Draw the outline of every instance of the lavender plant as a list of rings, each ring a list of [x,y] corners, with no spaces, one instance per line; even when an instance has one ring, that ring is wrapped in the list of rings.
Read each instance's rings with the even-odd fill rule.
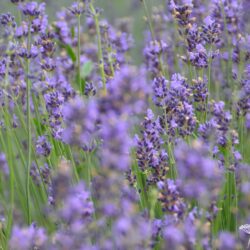
[[[105,16],[106,10],[99,8],[94,0],[79,0],[68,6],[61,7],[53,18],[47,14],[45,1],[12,0],[8,2],[15,10],[15,15],[1,12],[0,19],[0,248],[13,250],[48,249],[54,250],[73,249],[79,250],[182,249],[244,249],[248,247],[249,236],[246,228],[249,222],[250,188],[250,73],[249,20],[246,9],[249,4],[247,0],[173,0],[161,1],[135,0],[127,1],[128,6],[137,13],[126,18]],[[145,14],[143,30],[136,28],[133,18]],[[136,35],[142,33],[141,39]]]

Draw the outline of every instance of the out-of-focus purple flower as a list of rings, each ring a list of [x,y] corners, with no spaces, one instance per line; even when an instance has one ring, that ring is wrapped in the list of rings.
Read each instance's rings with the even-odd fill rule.
[[[87,97],[94,96],[95,96],[97,91],[96,88],[92,82],[88,83],[87,81],[85,85],[84,95],[89,96]]]
[[[126,24],[120,24],[118,23],[118,27],[114,27],[105,20],[100,22],[100,29],[102,41],[103,51],[103,58],[104,68],[106,75],[112,78],[116,70],[123,66],[127,60],[127,52],[132,48],[133,44],[133,39],[131,35],[127,29],[128,28]],[[92,19],[88,19],[89,26],[93,31],[93,24],[89,21]],[[119,26],[123,26],[120,28]]]
[[[100,100],[100,113],[106,113],[110,110],[119,114],[129,115],[131,116],[140,113],[144,111],[146,107],[148,94],[152,91],[146,79],[146,73],[143,68],[139,69],[135,67],[131,66],[124,66],[117,72],[114,77],[107,85],[108,95]]]
[[[180,182],[179,183],[181,189],[185,197],[192,198],[196,199],[203,204],[206,205],[212,200],[216,199],[220,189],[222,177],[222,173],[218,167],[217,162],[209,157],[209,148],[201,141],[197,140],[193,142],[191,146],[189,146],[183,142],[179,144],[175,151],[176,163],[178,169],[179,177]]]
[[[7,14],[3,14],[0,16],[0,20],[1,26],[2,24],[5,28],[5,34],[6,36],[11,35],[13,34],[15,29],[17,25],[15,21],[15,17],[10,14],[11,13],[5,13]]]
[[[48,15],[46,13],[46,5],[45,3],[41,3],[40,5],[39,3],[39,9],[40,13],[39,16],[32,20],[31,27],[31,32],[34,33],[45,33],[47,28],[48,28]]]
[[[208,66],[208,55],[205,47],[201,44],[197,44],[194,51],[189,52],[189,59],[192,64],[193,65],[198,68],[207,68]]]
[[[18,38],[24,37],[28,35],[28,26],[27,22],[22,22],[20,26],[17,27],[15,33],[15,37]]]
[[[47,58],[44,59],[41,64],[41,68],[46,71],[48,72],[52,72],[56,67],[55,61],[52,59],[47,57]]]
[[[40,45],[40,49],[41,53],[46,57],[44,58],[51,58],[56,49],[55,46],[56,44],[54,38],[55,38],[55,34],[54,33],[49,31],[49,32],[41,34],[38,39],[37,44]]]
[[[43,181],[45,184],[49,184],[50,183],[51,173],[51,169],[48,164],[45,163],[43,167],[41,169],[41,173]]]
[[[57,13],[57,19],[54,24],[55,24],[55,32],[56,36],[62,43],[67,44],[71,46],[76,46],[77,44],[77,19],[71,12],[66,9]],[[70,31],[73,31],[74,29],[74,34]]]
[[[15,250],[27,249],[38,248],[38,249],[46,247],[47,238],[48,238],[44,229],[42,228],[38,228],[33,224],[28,227],[24,228],[23,228],[16,226],[14,226],[11,237],[10,242],[10,249]]]
[[[29,2],[25,3],[22,7],[23,14],[27,16],[35,17],[39,16],[40,12],[41,12],[39,8],[39,4],[36,2]]]
[[[56,135],[57,133],[60,139],[61,137],[61,133],[62,127],[61,129],[62,119],[62,107],[65,100],[65,98],[61,92],[56,90],[53,90],[44,94],[44,99],[46,104],[46,108],[49,114],[49,122],[52,129],[53,134],[55,138],[57,138]]]
[[[201,35],[199,30],[199,26],[198,28],[197,24],[193,24],[188,30],[187,32],[186,39],[188,44],[187,48],[190,53],[192,51],[195,50],[196,46],[201,43]]]
[[[206,101],[209,94],[208,92],[207,83],[207,79],[198,78],[197,80],[193,80],[193,84],[194,83],[192,87],[193,92],[194,102],[198,104],[197,106],[196,104],[196,109],[199,111],[205,111],[206,105]]]
[[[0,62],[0,76],[3,77],[5,76],[6,72],[6,66],[7,62],[6,59],[1,59]]]
[[[157,185],[160,193],[159,197],[159,201],[161,202],[163,209],[164,212],[172,214],[178,217],[178,218],[182,218],[184,214],[186,209],[186,205],[184,202],[178,187],[175,182],[174,180],[168,179],[167,180],[158,182]]]
[[[60,40],[65,43],[68,44],[70,44],[71,40],[70,32],[70,28],[68,27],[67,22],[63,20],[58,20],[60,21],[56,21],[55,23],[56,29],[57,27],[57,31],[56,33]]]
[[[203,39],[204,39],[206,43],[211,44],[212,44],[216,45],[219,41],[219,36],[221,32],[220,24],[215,21],[211,16],[207,16],[204,20],[204,25],[202,25],[202,33],[201,35]]]
[[[0,170],[6,175],[10,174],[9,173],[9,169],[8,164],[6,157],[7,156],[3,153],[0,153]]]
[[[167,46],[163,41],[157,42],[159,41],[151,41],[151,43],[146,47],[145,48],[143,54],[144,52],[145,61],[148,69],[150,73],[151,72],[154,77],[158,75],[163,70],[162,67],[160,60],[161,56],[166,52]]]
[[[30,171],[30,175],[32,179],[36,185],[40,185],[41,180],[40,175],[38,168],[38,167],[34,162],[31,164]]]
[[[14,4],[19,4],[20,3],[25,1],[23,0],[9,0]]]
[[[230,130],[230,125],[232,117],[231,113],[230,112],[225,110],[224,107],[225,107],[225,103],[221,101],[219,102],[214,102],[210,104],[210,111],[212,115],[211,119],[205,123],[204,124],[200,124],[199,129],[198,128],[199,133],[204,140],[208,142],[209,138],[210,139],[210,143],[215,143],[219,145],[224,147],[226,146],[228,142],[229,136],[231,136],[233,140],[232,141],[233,144],[237,144],[237,136],[235,132]]]
[[[33,59],[37,57],[39,53],[38,48],[36,46],[32,45],[30,51],[29,51],[25,48],[23,47],[19,48],[18,53],[19,56],[23,58],[29,59],[33,58]]]
[[[62,134],[63,141],[69,144],[74,145],[81,147],[85,150],[91,150],[95,145],[95,135],[97,131],[98,111],[98,107],[96,101],[94,100],[89,101],[88,103],[79,97],[74,98],[64,106],[62,113],[63,113],[63,119],[66,126]]]
[[[170,0],[169,2],[169,6],[172,13],[173,17],[177,19],[179,25],[187,28],[188,24],[192,24],[194,20],[193,19],[191,15],[192,11],[192,6],[193,8],[192,1],[189,0],[185,2],[181,5],[176,4],[174,0]]]
[[[151,226],[148,222],[147,220],[140,216],[133,216],[129,215],[131,216],[122,216],[117,220],[113,226],[113,233],[116,237],[114,238],[115,244],[114,248],[119,249],[149,249],[151,237]]]
[[[64,204],[62,208],[61,208],[59,212],[62,218],[66,223],[71,225],[72,226],[76,226],[76,224],[79,224],[79,226],[85,226],[85,222],[86,223],[90,222],[90,220],[94,212],[94,208],[93,203],[90,199],[90,195],[88,191],[86,191],[85,185],[82,183],[78,183],[78,184],[70,189],[68,194],[66,198],[64,200]]]
[[[159,237],[162,227],[162,220],[160,219],[156,219],[152,221],[152,233],[153,247],[154,245],[157,241],[157,237]]]
[[[229,111],[225,111],[224,109],[225,103],[221,101],[213,104],[212,105],[212,112],[213,116],[211,120],[212,124],[214,124],[219,133],[217,137],[217,141],[219,145],[225,146],[227,142],[226,134],[229,129],[230,124],[232,117],[231,113]]]
[[[72,14],[78,16],[76,15],[81,15],[84,11],[84,6],[83,2],[76,2],[74,3],[73,3],[69,9],[69,10]]]
[[[183,244],[184,240],[184,236],[180,229],[179,230],[176,226],[172,225],[167,227],[163,230],[163,237],[165,241],[166,245],[166,247],[170,249],[177,250],[179,246],[181,246]]]
[[[60,204],[60,202],[66,198],[70,189],[70,185],[71,171],[70,166],[68,162],[64,160],[61,160],[58,167],[57,175],[52,178],[51,183],[49,195],[49,198],[48,196],[51,205],[56,205]]]
[[[245,125],[248,131],[249,129],[250,131],[250,113],[247,113],[246,116]]]
[[[36,143],[36,151],[38,155],[41,155],[46,157],[50,154],[51,150],[51,145],[45,136],[39,136]]]
[[[182,249],[194,249],[198,243],[203,249],[210,249],[211,245],[211,236],[209,232],[210,228],[210,223],[201,223],[201,219],[203,215],[201,210],[199,212],[195,206],[182,220],[178,220],[175,216],[171,215],[165,216],[162,220],[162,237],[165,249],[172,249],[177,250]]]
[[[36,185],[40,185],[43,181],[44,184],[49,184],[50,182],[51,173],[50,168],[45,162],[44,166],[40,167],[39,167],[33,162],[31,165],[30,171],[30,175],[35,183]]]
[[[124,171],[128,170],[130,163],[130,154],[131,140],[128,134],[129,132],[129,126],[127,122],[117,118],[117,116],[111,113],[106,115],[104,123],[102,125],[100,132],[100,136],[102,140],[102,144],[99,150],[99,155],[102,166],[108,168],[115,169],[119,169],[120,171]]]
[[[101,214],[105,214],[108,218],[112,217],[116,217],[119,214],[120,210],[120,202],[119,198],[121,195],[121,188],[123,184],[124,186],[124,178],[115,169],[110,171],[105,171],[102,175],[96,176],[92,181],[93,197],[98,201],[96,204],[96,210]]]
[[[19,119],[18,118],[14,113],[12,119],[12,124],[13,128],[17,128],[19,125]]]
[[[248,64],[245,70],[243,79],[241,81],[241,90],[239,94],[239,101],[238,103],[242,113],[244,114],[242,115],[246,115],[246,113],[250,111],[250,64]]]
[[[165,100],[167,97],[169,90],[168,92],[169,85],[169,81],[168,81],[163,77],[158,77],[154,79],[153,84],[153,94],[154,92],[153,99],[154,103],[158,106],[163,107],[165,106]]]
[[[235,239],[234,235],[228,232],[222,232],[219,234],[218,245],[218,249],[220,250],[229,249],[227,250],[232,250],[236,249],[237,243],[236,239]]]

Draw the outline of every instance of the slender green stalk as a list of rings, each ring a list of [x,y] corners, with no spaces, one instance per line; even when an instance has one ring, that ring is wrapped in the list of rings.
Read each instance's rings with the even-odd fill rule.
[[[106,94],[106,77],[104,69],[104,65],[103,54],[102,47],[101,36],[99,20],[99,15],[96,11],[94,7],[92,1],[90,4],[90,10],[91,10],[94,17],[95,24],[96,28],[97,35],[98,49],[98,58],[99,62],[98,63],[103,85],[104,94]]]
[[[87,179],[87,183],[88,187],[90,187],[91,181],[91,162],[90,158],[89,153],[84,152],[84,157],[86,162],[87,176],[85,178]]]
[[[10,237],[12,225],[13,219],[14,201],[15,197],[14,192],[14,188],[15,176],[13,166],[13,152],[11,144],[11,133],[9,130],[7,133],[7,139],[8,157],[9,155],[8,159],[10,171],[9,170],[10,175],[9,175],[10,193],[10,208],[8,218],[7,231],[7,235],[8,239]]]
[[[145,174],[141,172],[141,171],[136,161],[135,160],[132,164],[132,170],[135,175],[137,179],[136,187],[140,196],[140,207],[142,211],[146,209],[149,211],[149,202],[146,190],[145,189]],[[133,159],[135,159],[135,152],[131,152],[133,156]]]
[[[208,91],[208,94],[206,98],[206,104],[205,113],[204,122],[206,122],[207,118],[208,107],[209,101],[211,97],[210,96],[212,92],[211,91],[211,75],[212,63],[212,59],[210,56],[208,66],[208,83],[207,87]],[[212,45],[211,45],[209,50],[209,54],[211,54],[212,50]],[[203,75],[202,78],[203,80]]]
[[[14,190],[15,175],[13,167],[13,159],[14,157],[12,147],[11,139],[12,125],[10,121],[10,117],[8,116],[9,100],[8,95],[6,92],[5,98],[5,106],[3,107],[3,111],[6,128],[6,133],[7,141],[6,145],[7,149],[7,157],[9,168],[9,178],[10,198],[10,207],[8,211],[7,232],[7,239],[9,239],[11,232],[12,225],[13,221],[14,199],[15,199]],[[8,91],[9,77],[8,73],[9,71],[9,63],[7,63],[7,65],[5,77],[5,90]]]
[[[246,135],[245,134],[244,118],[244,117],[242,114],[239,119],[240,139],[240,144],[239,142],[240,147],[240,151],[242,155],[243,159],[245,159],[245,154],[244,149],[245,141],[244,139]]]
[[[78,36],[77,53],[77,82],[80,89],[83,94],[84,92],[84,87],[81,81],[81,64],[80,60],[81,54],[81,35],[80,31],[81,25],[81,15],[80,13],[77,17],[78,25]]]
[[[28,224],[32,223],[31,222],[30,205],[30,177],[31,157],[32,148],[31,127],[31,111],[30,107],[31,89],[31,82],[29,78],[30,70],[30,59],[27,59],[26,62],[26,106],[27,118],[26,122],[28,135],[28,157],[26,171],[26,196],[27,210],[27,214]],[[28,35],[27,48],[29,54],[31,50],[31,21],[30,19],[28,31]]]
[[[157,41],[154,30],[153,24],[151,18],[151,16],[149,10],[147,6],[146,0],[141,0],[142,4],[143,4],[145,16],[146,16],[152,38],[152,39],[155,43]],[[169,79],[169,73],[167,64],[165,64],[165,66],[166,70],[165,71],[163,66],[162,59],[162,55],[160,54],[158,58],[159,60],[160,70],[163,75]],[[161,51],[163,51],[162,45],[160,40],[159,42],[159,46],[160,44]]]
[[[172,146],[170,141],[168,137],[167,142],[167,150],[169,159],[170,171],[170,176],[172,179],[176,179],[177,177],[177,170],[175,164],[176,166],[175,162],[175,158],[174,158]],[[167,132],[168,129],[167,118],[166,107],[162,108],[164,109],[164,114],[165,128]]]
[[[77,169],[74,158],[72,151],[70,147],[68,147],[68,153],[71,161],[73,165],[73,168],[76,181],[78,182],[80,178],[79,177]]]
[[[13,221],[13,216],[15,193],[14,191],[15,175],[13,167],[13,158],[14,158],[11,141],[11,126],[8,115],[7,114],[8,101],[7,100],[8,98],[6,98],[6,102],[7,101],[6,106],[7,107],[3,108],[3,112],[5,120],[5,124],[7,128],[6,133],[6,150],[9,169],[9,186],[10,194],[9,199],[10,203],[10,207],[8,207],[8,213],[7,211],[8,217],[7,223],[6,238],[9,239],[11,232],[12,225]]]
[[[149,26],[150,31],[153,41],[154,41],[156,40],[153,26],[149,12],[147,5],[145,1],[146,0],[141,0],[142,3],[144,8],[145,15],[147,19]]]
[[[211,93],[211,73],[212,63],[212,59],[210,56],[208,66],[208,92]],[[209,50],[209,54],[211,54],[212,50],[212,45]],[[209,95],[208,98],[209,100]]]
[[[168,142],[167,149],[168,154],[169,158],[170,170],[170,175],[172,179],[176,179],[177,177],[177,172],[175,164],[175,159],[173,153],[172,146],[170,142]]]
[[[229,172],[226,176],[226,187],[227,185],[226,192],[227,197],[226,202],[227,206],[226,208],[227,214],[226,213],[227,222],[226,220],[227,230],[234,232],[238,231],[237,230],[237,220],[238,198],[238,194],[236,184],[236,178],[235,173],[231,172]],[[232,44],[227,27],[227,23],[225,11],[223,4],[221,3],[222,12],[224,21],[225,30],[227,42],[227,50],[229,54],[229,57],[227,63],[227,81],[231,89],[232,93],[232,103],[231,108],[233,120],[231,121],[236,121],[236,117],[237,117],[235,105],[237,101],[236,99],[237,95],[237,85],[236,85],[232,76],[233,63],[232,58]],[[229,168],[230,160],[230,155],[228,155],[231,150],[232,146],[232,142],[230,140],[230,145],[228,145],[226,156],[226,160]]]
[[[112,78],[115,74],[115,70],[113,65],[112,52],[112,48],[109,42],[108,45],[107,49],[108,53],[108,59],[111,72],[112,76],[111,74]],[[108,35],[106,31],[104,35],[106,40],[107,38],[108,40]]]

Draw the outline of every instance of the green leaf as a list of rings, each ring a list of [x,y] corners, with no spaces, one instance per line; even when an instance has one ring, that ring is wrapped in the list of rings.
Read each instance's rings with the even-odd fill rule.
[[[76,60],[77,58],[75,53],[71,46],[67,45],[65,45],[65,49],[66,49],[68,54],[74,63],[75,61],[76,63]]]
[[[34,118],[32,119],[35,126],[37,130],[37,131],[41,130],[41,132],[45,132],[46,130],[46,128],[41,121],[43,119],[39,120],[35,118]],[[40,117],[43,118],[43,117],[44,116]]]
[[[81,78],[85,79],[87,77],[90,75],[94,67],[93,62],[91,61],[87,61],[81,68]]]

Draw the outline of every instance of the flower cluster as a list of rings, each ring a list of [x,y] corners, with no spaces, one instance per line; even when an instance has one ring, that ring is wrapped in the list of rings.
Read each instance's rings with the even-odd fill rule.
[[[222,173],[216,161],[210,158],[208,148],[200,141],[198,140],[193,142],[191,147],[184,143],[179,144],[175,151],[176,161],[177,166],[179,175],[180,186],[185,197],[192,199],[196,199],[202,204],[208,204],[212,200],[216,199],[218,195],[220,190],[222,177]]]
[[[92,101],[86,104],[79,96],[69,102],[63,109],[63,116],[66,128],[63,130],[62,137],[63,141],[70,144],[79,146],[85,150],[91,150],[95,145],[94,135],[97,129],[98,113],[98,108],[95,101]]]
[[[162,144],[164,143],[161,137],[163,134],[163,129],[158,118],[155,120],[152,110],[148,110],[147,114],[142,125],[143,130],[141,132],[142,134],[141,139],[137,134],[136,140],[136,144],[137,150],[136,154],[139,168],[147,175],[148,175],[147,180],[148,184],[152,183],[156,184],[159,180],[164,180],[168,169],[168,155],[164,149]]]
[[[153,88],[154,92],[153,99],[156,105],[164,109],[164,113],[162,119],[166,125],[164,126],[167,130],[168,135],[175,136],[177,133],[181,136],[185,136],[191,134],[194,130],[196,126],[196,117],[194,111],[192,95],[191,88],[188,84],[185,78],[178,74],[174,74],[169,82],[163,77],[159,77],[154,80],[153,84]]]

